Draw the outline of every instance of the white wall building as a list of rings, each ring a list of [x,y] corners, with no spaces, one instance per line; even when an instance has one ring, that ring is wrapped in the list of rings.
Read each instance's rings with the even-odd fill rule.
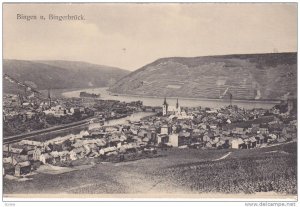
[[[169,144],[174,147],[178,147],[179,143],[178,145],[178,141],[179,137],[178,139],[178,134],[170,134],[169,137]]]

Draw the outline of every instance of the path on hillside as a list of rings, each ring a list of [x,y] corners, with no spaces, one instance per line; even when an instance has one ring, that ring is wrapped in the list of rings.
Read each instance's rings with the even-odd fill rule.
[[[229,156],[232,152],[228,152],[228,153],[221,157],[217,159],[213,160],[214,161],[222,160]]]
[[[260,147],[261,148],[267,148],[276,146],[283,145],[295,142],[297,141],[293,140],[291,141],[285,142],[272,144]]]

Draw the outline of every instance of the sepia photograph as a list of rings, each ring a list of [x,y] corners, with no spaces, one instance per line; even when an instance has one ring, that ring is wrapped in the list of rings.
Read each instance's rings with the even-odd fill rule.
[[[102,198],[111,199],[180,199],[202,201],[215,201],[225,199],[232,201],[263,201],[278,200],[285,201],[284,206],[294,206],[298,198],[297,187],[297,88],[298,2],[284,3],[275,2],[263,3],[214,3],[210,2],[172,3],[102,3],[98,2],[88,3],[21,3],[3,2],[2,7],[2,85],[2,201],[47,199]]]

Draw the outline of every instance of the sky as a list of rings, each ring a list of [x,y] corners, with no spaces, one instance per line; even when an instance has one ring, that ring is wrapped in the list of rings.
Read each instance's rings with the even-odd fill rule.
[[[83,61],[103,65],[113,66],[133,71],[160,58],[177,56],[188,57],[214,55],[282,52],[297,52],[297,3],[291,3],[185,3],[124,3],[56,4],[10,4],[3,5],[3,55],[5,59],[40,60],[68,60]],[[69,21],[48,20],[49,13],[59,16],[72,15],[83,15],[85,20]],[[29,17],[35,15],[38,19],[29,21],[17,18],[18,13]],[[39,20],[42,14],[47,20]]]

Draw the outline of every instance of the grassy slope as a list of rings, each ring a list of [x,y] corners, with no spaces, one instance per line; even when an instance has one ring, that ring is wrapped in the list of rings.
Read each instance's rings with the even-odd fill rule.
[[[128,71],[117,68],[105,66],[91,64],[83,62],[69,61],[35,61],[13,60],[3,60],[3,72],[22,82],[35,85],[39,90],[50,89],[84,88],[91,87],[104,87],[116,81],[127,74],[128,74]],[[15,84],[12,84],[4,79],[3,84],[4,92],[15,92],[19,91],[23,92],[23,89],[18,88]]]
[[[273,190],[278,189],[290,193],[295,193],[296,147],[296,143],[286,145],[276,146],[262,149],[248,150],[204,150],[174,149],[161,152],[163,156],[156,158],[113,164],[114,163],[97,164],[90,168],[59,175],[51,175],[41,174],[35,175],[33,181],[19,182],[4,179],[4,193],[55,193],[87,193],[89,194],[110,193],[192,193],[211,192],[252,193],[257,186],[248,187],[249,181],[257,183],[257,178],[261,182],[261,190],[268,189],[269,182],[273,181],[273,177],[280,182],[288,182],[288,185],[281,185],[292,188],[275,188],[279,185],[273,185]],[[230,151],[232,152],[226,159],[217,161],[212,160],[219,158]],[[281,153],[282,150],[290,154]],[[222,185],[228,187],[221,188]]]

